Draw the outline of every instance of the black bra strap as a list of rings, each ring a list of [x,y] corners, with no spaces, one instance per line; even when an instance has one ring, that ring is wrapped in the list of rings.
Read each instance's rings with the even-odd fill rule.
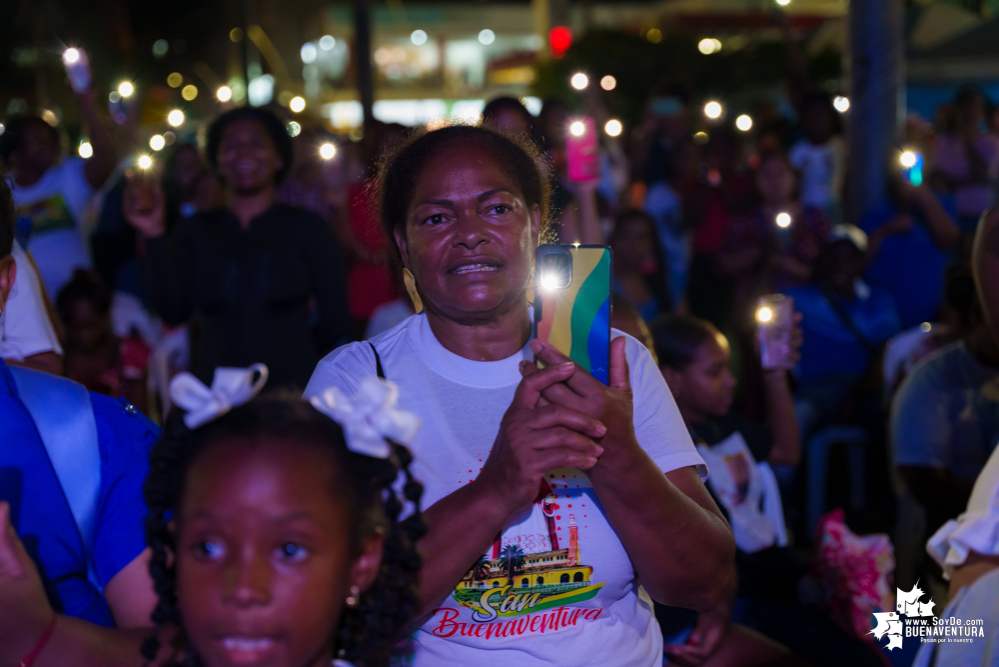
[[[376,371],[378,378],[385,380],[386,379],[383,368],[379,353],[375,347],[372,343],[368,342],[369,345],[375,357]]]

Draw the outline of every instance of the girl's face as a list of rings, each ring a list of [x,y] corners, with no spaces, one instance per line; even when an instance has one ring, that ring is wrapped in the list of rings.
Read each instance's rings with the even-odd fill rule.
[[[251,446],[240,440],[224,440],[213,444],[196,458],[188,473],[185,492],[178,512],[177,557],[177,596],[188,637],[208,667],[247,665],[262,667],[327,667],[332,657],[334,632],[352,585],[364,591],[375,579],[381,558],[381,536],[370,537],[361,545],[360,554],[353,553],[349,541],[351,524],[346,505],[334,495],[336,475],[330,456],[315,445],[265,438]]]
[[[460,322],[493,320],[497,315],[526,304],[526,292],[533,267],[533,257],[540,230],[540,212],[537,206],[529,207],[517,184],[484,149],[473,144],[456,144],[439,154],[427,164],[417,182],[410,205],[405,229],[397,229],[395,236],[405,264],[413,273],[430,309],[445,318]]]
[[[795,185],[795,176],[787,162],[781,157],[770,157],[760,164],[757,175],[757,186],[764,203],[773,206],[780,206],[789,203],[793,197]]]
[[[612,240],[615,262],[622,267],[627,267],[633,270],[642,268],[655,261],[655,239],[653,230],[647,220],[642,217],[636,216],[623,221],[619,226]]]
[[[682,371],[664,367],[663,373],[667,383],[675,395],[678,406],[686,420],[695,423],[700,423],[712,417],[724,416],[730,409],[733,399],[736,382],[729,369],[731,353],[727,339],[719,333],[716,338],[711,339],[702,344],[695,353],[694,358]]]
[[[276,173],[283,167],[283,162],[271,137],[264,125],[258,121],[250,119],[242,119],[231,122],[224,132],[219,145],[217,157],[218,171],[221,179],[238,193],[255,193],[274,186]]]

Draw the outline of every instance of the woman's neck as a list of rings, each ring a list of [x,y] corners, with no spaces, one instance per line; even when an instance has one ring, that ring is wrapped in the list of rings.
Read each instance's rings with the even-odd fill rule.
[[[512,356],[522,349],[529,339],[532,329],[528,308],[520,306],[515,306],[504,313],[480,320],[455,321],[436,312],[432,307],[427,309],[427,318],[434,335],[444,348],[461,357],[476,361],[498,361]]]
[[[248,229],[253,218],[257,217],[269,209],[274,203],[275,188],[271,186],[255,192],[238,192],[231,189],[226,189],[226,206],[236,217],[241,227],[244,231]]]

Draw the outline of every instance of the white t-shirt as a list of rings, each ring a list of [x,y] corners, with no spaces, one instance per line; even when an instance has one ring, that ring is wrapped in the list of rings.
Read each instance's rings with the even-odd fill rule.
[[[15,281],[4,310],[0,315],[0,359],[21,361],[30,356],[44,352],[52,351],[59,355],[63,353],[48,313],[37,273],[18,243],[15,242],[12,252],[17,268]]]
[[[46,171],[36,183],[27,187],[14,185],[12,191],[20,233],[23,217],[31,220],[27,248],[31,253],[50,297],[55,300],[59,291],[70,279],[75,268],[92,266],[82,232],[84,214],[88,203],[94,192],[84,173],[85,161],[81,158],[68,158]]]
[[[845,165],[845,154],[842,138],[834,137],[824,144],[814,145],[804,139],[796,143],[789,151],[789,160],[794,168],[801,172],[801,200],[807,206],[813,206],[826,209],[839,200]]]
[[[619,665],[651,667],[662,663],[662,639],[649,596],[641,588],[629,557],[604,514],[586,475],[576,469],[551,470],[533,506],[509,521],[485,555],[415,633],[415,667],[515,665],[521,667],[564,665],[573,667]],[[533,358],[528,346],[507,360],[476,362],[450,353],[436,340],[425,315],[415,315],[371,341],[380,355],[386,378],[399,385],[400,407],[418,415],[424,423],[411,448],[414,454],[413,472],[425,485],[424,508],[474,480],[489,454],[502,419],[520,382],[519,361]],[[632,337],[613,330],[613,337],[625,336],[633,391],[635,430],[639,442],[663,472],[696,465],[703,476],[706,470],[694,447],[670,392],[646,348]],[[353,343],[334,351],[320,362],[305,392],[308,397],[334,385],[351,396],[363,378],[375,375],[375,357],[368,343]],[[511,565],[513,586],[508,588]]]

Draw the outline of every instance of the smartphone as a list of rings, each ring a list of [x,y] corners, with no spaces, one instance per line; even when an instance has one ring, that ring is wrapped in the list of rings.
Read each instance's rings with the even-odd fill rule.
[[[537,250],[535,268],[534,337],[549,343],[606,385],[609,381],[610,307],[611,250],[608,246],[591,245],[560,244],[540,246]]]
[[[582,117],[571,121],[567,129],[567,167],[569,179],[576,182],[596,180],[599,176],[598,147],[598,138],[594,119],[590,117]]]
[[[914,154],[914,164],[910,167],[903,167],[903,176],[914,186],[919,186],[923,183],[924,177],[923,171],[924,167],[924,160],[921,153],[915,152]]]
[[[90,89],[91,82],[91,74],[89,66],[89,59],[86,53],[83,49],[75,48],[68,48],[63,53],[62,59],[72,88],[76,93],[82,93]]]
[[[763,369],[792,369],[794,364],[790,360],[790,342],[794,320],[793,299],[780,294],[762,296],[758,302],[756,317],[759,327],[761,360]]]

